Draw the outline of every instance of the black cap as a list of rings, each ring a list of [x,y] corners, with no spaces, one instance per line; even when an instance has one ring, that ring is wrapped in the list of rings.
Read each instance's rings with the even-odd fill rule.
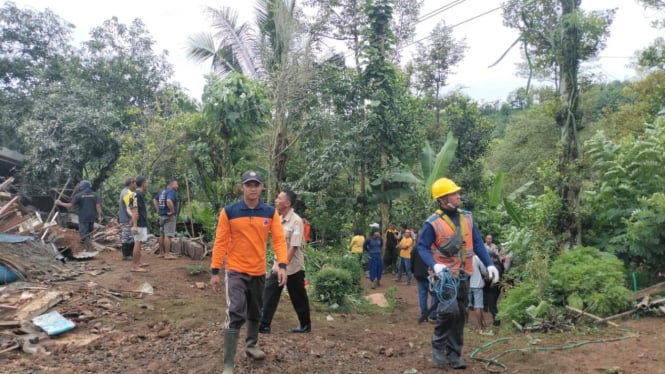
[[[263,183],[261,175],[254,171],[249,170],[243,173],[241,177],[241,184],[245,184],[251,181],[254,181],[263,184]]]

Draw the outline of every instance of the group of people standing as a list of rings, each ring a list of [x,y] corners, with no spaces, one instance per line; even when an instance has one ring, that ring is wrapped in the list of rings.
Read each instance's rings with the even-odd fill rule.
[[[118,198],[118,222],[121,229],[120,237],[121,241],[122,260],[133,261],[130,270],[134,272],[147,272],[141,260],[141,245],[148,240],[148,218],[146,194],[148,187],[148,179],[143,176],[127,178]],[[74,193],[70,202],[64,202],[58,198],[53,204],[70,209],[74,207],[78,209],[80,239],[83,243],[86,250],[92,250],[92,237],[95,222],[102,220],[101,200],[98,194],[92,190],[91,182],[83,179],[78,186],[78,192]],[[172,259],[177,258],[170,253],[171,238],[176,235],[176,218],[178,210],[178,200],[176,191],[178,187],[177,179],[170,179],[163,190],[156,194],[152,200],[154,208],[159,216],[160,235],[159,240],[160,255],[165,259]]]
[[[471,213],[461,209],[460,187],[448,178],[440,178],[432,186],[432,198],[437,202],[437,209],[423,224],[418,234],[403,225],[400,231],[390,224],[385,243],[378,227],[373,225],[370,237],[364,239],[361,231],[355,230],[350,249],[362,259],[363,251],[369,255],[369,276],[373,288],[380,287],[385,258],[381,255],[388,251],[400,255],[396,281],[405,273],[407,286],[413,278],[417,280],[421,321],[428,319],[435,323],[431,341],[433,362],[439,367],[448,366],[454,369],[463,369],[467,365],[462,358],[463,338],[467,306],[478,310],[483,307],[482,295],[485,282],[490,285],[485,294],[496,325],[496,303],[500,290],[496,284],[503,271],[502,260],[490,235],[483,240]],[[294,333],[311,333],[310,307],[305,284],[304,251],[304,222],[293,210],[297,195],[288,189],[278,193],[274,207],[262,202],[263,180],[257,172],[247,170],[241,177],[242,199],[226,206],[220,212],[212,254],[210,285],[214,291],[220,291],[223,274],[227,306],[224,327],[224,374],[234,373],[234,360],[241,326],[247,324],[245,345],[247,354],[258,361],[266,356],[258,345],[258,333],[270,333],[272,320],[285,285],[300,323],[290,331]],[[140,259],[141,243],[146,241],[148,221],[145,195],[148,185],[147,177],[127,178],[118,200],[123,259],[132,261],[132,271],[144,272]],[[161,192],[152,199],[160,218],[160,252],[165,259],[171,258],[170,243],[175,233],[175,218],[178,212],[177,181],[172,178]],[[81,239],[89,244],[95,221],[101,217],[101,202],[88,181],[82,181],[70,204],[57,200],[56,205],[79,208]],[[266,246],[270,234],[276,260],[267,278]],[[452,288],[456,291],[451,299],[432,290]],[[389,258],[388,265],[397,264],[396,260]],[[432,303],[428,307],[428,299],[433,293]]]
[[[495,326],[500,323],[496,316],[498,312],[497,301],[501,290],[498,281],[505,269],[497,247],[493,244],[491,235],[483,239],[471,213],[460,209],[462,201],[459,192],[461,188],[450,179],[440,178],[432,184],[432,197],[437,203],[437,210],[424,222],[419,234],[403,225],[399,231],[391,223],[385,234],[385,243],[377,224],[372,226],[371,235],[365,240],[361,230],[356,230],[351,241],[351,252],[358,255],[360,260],[364,251],[368,254],[368,264],[371,289],[380,286],[384,265],[388,272],[396,265],[397,281],[401,281],[403,273],[406,273],[406,284],[409,285],[413,276],[417,283],[421,315],[418,322],[428,321],[435,323],[432,339],[432,359],[438,367],[449,366],[454,369],[466,369],[466,362],[462,358],[463,336],[468,308],[475,311],[481,328],[485,327],[482,315],[486,300]],[[441,289],[451,289],[455,289],[454,298],[448,299],[434,290]],[[436,287],[436,282],[448,282],[448,288]]]
[[[125,186],[121,191],[118,200],[118,222],[121,228],[121,240],[122,260],[132,261],[131,272],[147,272],[141,260],[141,245],[148,240],[148,218],[146,194],[148,186],[148,179],[142,175],[135,178],[131,177],[126,179]],[[178,187],[177,179],[170,179],[162,190],[154,196],[152,200],[153,206],[159,217],[160,234],[159,239],[159,251],[161,257],[168,260],[177,258],[170,253],[170,243],[176,232],[176,218],[178,210],[178,200],[176,191]]]

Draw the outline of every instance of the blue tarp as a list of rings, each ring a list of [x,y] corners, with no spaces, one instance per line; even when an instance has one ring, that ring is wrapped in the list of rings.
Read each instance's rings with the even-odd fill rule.
[[[0,233],[0,242],[7,243],[21,243],[30,240],[34,240],[34,237],[30,236],[26,236],[10,234]]]
[[[8,268],[2,265],[0,265],[0,285],[17,281],[17,277],[15,273],[13,272]]]

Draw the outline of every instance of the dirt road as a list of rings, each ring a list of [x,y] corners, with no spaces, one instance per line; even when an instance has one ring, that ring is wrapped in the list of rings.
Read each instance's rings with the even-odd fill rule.
[[[153,255],[144,255],[149,273],[131,273],[127,262],[121,261],[119,253],[105,252],[87,264],[88,268],[104,270],[97,276],[93,271],[77,280],[53,286],[71,292],[72,298],[53,309],[72,315],[94,315],[91,319],[82,322],[72,331],[41,343],[50,351],[51,355],[30,355],[17,351],[0,354],[0,372],[20,373],[219,373],[222,366],[222,323],[225,304],[223,295],[213,293],[209,288],[197,289],[194,282],[208,282],[207,262],[195,262],[184,258],[168,261]],[[309,334],[293,334],[288,331],[298,323],[288,299],[283,298],[272,326],[273,334],[260,336],[260,345],[267,353],[266,361],[254,362],[239,352],[236,356],[237,373],[440,373],[451,369],[436,369],[431,360],[430,346],[431,324],[418,324],[417,289],[415,285],[396,284],[393,276],[386,276],[379,291],[392,287],[399,306],[395,312],[370,315],[337,314],[315,309],[313,313],[313,332]],[[513,348],[542,349],[538,351],[509,353],[498,360],[512,373],[665,373],[665,321],[656,317],[621,322],[622,329],[608,329],[560,334],[504,334],[495,328],[493,336],[481,335],[473,325],[467,326],[465,352],[469,366],[465,372],[486,373],[484,363],[467,358],[473,349],[498,338],[511,337],[509,342],[498,342],[478,356],[489,357]],[[639,336],[616,341],[586,344],[576,348],[556,349],[561,346],[597,339],[617,338],[633,333]],[[139,298],[132,292],[147,282],[154,287],[154,294]],[[187,269],[201,264],[206,270],[202,275],[190,276]],[[366,292],[371,290],[364,284]]]

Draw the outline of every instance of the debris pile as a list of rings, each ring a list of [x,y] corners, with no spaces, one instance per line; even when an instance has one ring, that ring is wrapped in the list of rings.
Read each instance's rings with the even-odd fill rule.
[[[39,213],[24,206],[21,202],[20,196],[12,194],[9,190],[14,180],[13,176],[0,183],[0,233],[15,233],[21,235],[34,235],[43,231],[56,224],[53,220],[45,223]]]

